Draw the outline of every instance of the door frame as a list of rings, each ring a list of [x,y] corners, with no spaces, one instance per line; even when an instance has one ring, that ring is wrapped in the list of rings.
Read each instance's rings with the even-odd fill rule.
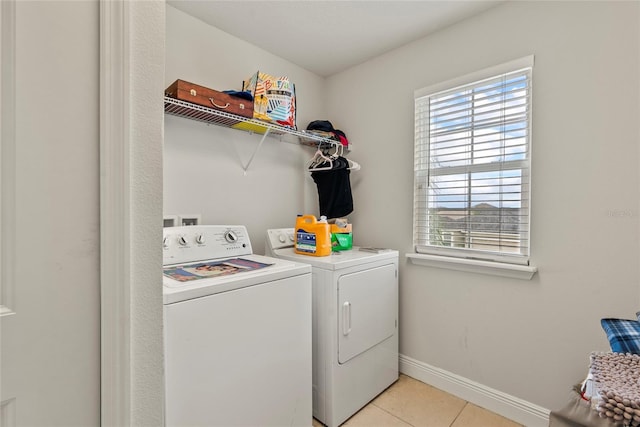
[[[163,99],[165,55],[165,1],[100,0],[100,233],[101,379],[101,425],[123,427],[134,425],[162,425],[164,412],[162,266],[163,139],[164,119]]]
[[[128,2],[101,0],[100,5],[100,235],[101,257],[100,261],[101,337],[101,426],[129,426],[131,422],[131,362],[130,353],[131,323],[130,300],[130,213],[131,209],[129,179],[130,150],[129,101],[129,47],[130,39]]]

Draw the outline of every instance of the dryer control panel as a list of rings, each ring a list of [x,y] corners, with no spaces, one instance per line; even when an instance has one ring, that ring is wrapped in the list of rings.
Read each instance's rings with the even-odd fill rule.
[[[285,248],[294,247],[295,237],[295,232],[294,228],[284,228],[280,229],[267,229],[267,245],[266,250],[268,254],[277,249],[281,249]]]
[[[252,254],[251,245],[246,227],[238,225],[201,225],[197,226],[166,227],[163,230],[163,265],[167,265],[233,257]]]

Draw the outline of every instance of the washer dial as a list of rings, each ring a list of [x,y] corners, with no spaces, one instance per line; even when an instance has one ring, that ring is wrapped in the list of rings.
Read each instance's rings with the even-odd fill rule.
[[[235,243],[238,241],[238,237],[235,231],[231,230],[229,230],[225,232],[224,237],[227,242],[231,243]]]

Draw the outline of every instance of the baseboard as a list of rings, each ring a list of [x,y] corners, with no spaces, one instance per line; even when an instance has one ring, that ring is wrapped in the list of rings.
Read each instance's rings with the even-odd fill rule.
[[[399,355],[399,362],[400,372],[411,377],[461,398],[476,405],[489,410],[528,427],[547,427],[549,423],[549,410],[539,406],[515,397],[444,370],[435,367],[403,355]]]

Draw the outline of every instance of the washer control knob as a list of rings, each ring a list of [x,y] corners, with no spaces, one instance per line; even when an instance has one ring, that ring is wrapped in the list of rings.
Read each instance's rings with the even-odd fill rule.
[[[178,239],[178,241],[179,245],[184,246],[186,246],[187,245],[187,241],[185,237],[184,236],[180,236]]]
[[[224,235],[225,240],[230,243],[236,243],[238,239],[238,237],[236,233],[232,230],[228,230]]]
[[[164,236],[163,239],[163,247],[166,248],[169,246],[168,241],[168,237]]]
[[[293,233],[289,233],[288,236],[290,242],[293,242],[294,240],[294,235]]]
[[[206,241],[205,236],[202,234],[200,234],[196,236],[196,242],[199,244],[204,244]]]
[[[281,243],[285,243],[286,241],[286,236],[283,234],[279,234],[278,239]]]

